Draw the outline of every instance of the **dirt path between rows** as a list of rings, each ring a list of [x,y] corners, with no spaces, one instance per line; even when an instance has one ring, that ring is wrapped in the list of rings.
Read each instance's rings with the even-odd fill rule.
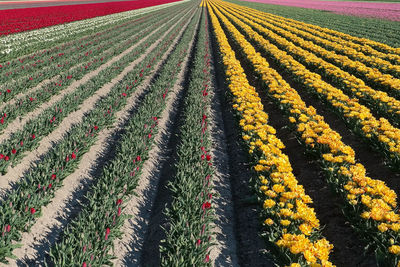
[[[214,92],[220,103],[221,113],[226,141],[226,146],[228,157],[228,169],[225,171],[228,175],[232,197],[234,216],[233,231],[235,235],[236,243],[236,252],[238,265],[248,267],[273,267],[274,265],[268,257],[265,242],[260,236],[262,229],[259,217],[260,215],[260,205],[251,200],[255,197],[255,193],[252,187],[251,178],[255,176],[248,161],[248,154],[243,148],[241,141],[241,134],[238,123],[233,114],[232,103],[229,97],[230,93],[226,83],[222,60],[218,52],[218,47],[212,27],[210,22],[209,27],[213,60],[215,68],[215,88]]]
[[[211,247],[210,256],[215,266],[239,266],[237,255],[237,242],[234,231],[235,231],[234,208],[231,189],[229,166],[229,161],[226,132],[222,114],[222,109],[220,99],[221,88],[217,84],[214,66],[214,59],[211,55],[210,62],[211,81],[210,90],[211,105],[209,109],[210,118],[212,148],[211,151],[215,172],[212,178],[213,195],[217,196],[213,200],[213,205],[215,209],[216,219],[214,223],[214,229],[216,237],[216,246]],[[210,52],[212,54],[210,33],[208,28],[206,28]],[[207,23],[210,23],[207,18]]]
[[[145,265],[142,261],[142,249],[145,243],[149,227],[150,219],[153,210],[152,208],[156,198],[158,190],[162,183],[160,183],[165,165],[172,163],[169,155],[172,151],[168,147],[173,136],[171,136],[172,128],[174,128],[179,111],[179,103],[181,102],[184,89],[182,85],[185,79],[185,73],[188,67],[190,52],[189,52],[182,63],[182,69],[177,75],[178,78],[169,94],[166,106],[158,121],[159,132],[155,138],[155,143],[149,153],[149,158],[145,163],[136,189],[136,193],[126,205],[124,213],[133,216],[133,219],[126,220],[121,230],[125,234],[122,238],[114,242],[116,259],[113,265],[120,266],[132,266]],[[188,52],[193,50],[195,36],[190,42]],[[153,255],[154,259],[160,260],[158,255]],[[196,28],[200,22],[198,20]]]
[[[79,206],[81,198],[88,189],[94,178],[93,169],[98,169],[99,165],[105,165],[100,161],[108,161],[108,157],[104,157],[116,142],[113,138],[123,127],[126,124],[133,112],[140,103],[139,99],[145,94],[152,80],[170,52],[174,44],[172,44],[151,73],[136,90],[134,94],[130,96],[124,109],[116,113],[116,121],[111,128],[102,130],[99,134],[99,139],[90,149],[82,159],[76,171],[70,175],[64,180],[62,188],[57,191],[53,200],[50,204],[43,208],[42,212],[44,215],[38,219],[31,229],[30,233],[23,233],[22,240],[23,247],[15,250],[14,253],[19,259],[10,263],[21,265],[42,264],[44,253],[48,253],[50,247],[55,241],[67,223],[72,212],[77,212],[75,207]],[[107,88],[111,88],[115,84],[129,71],[131,70],[157,46],[170,32],[175,25],[181,21],[182,17],[169,30],[164,33],[156,43],[152,44],[142,56],[130,64],[117,78],[113,79],[114,83],[106,84]]]

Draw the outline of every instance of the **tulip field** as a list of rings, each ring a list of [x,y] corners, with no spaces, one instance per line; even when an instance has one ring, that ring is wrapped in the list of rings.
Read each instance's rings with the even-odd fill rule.
[[[396,196],[400,191],[400,50],[392,39],[378,41],[299,20],[268,12],[268,6],[256,9],[238,0],[138,0],[134,1],[92,3],[0,10],[0,266],[301,266],[400,266],[400,214]],[[292,1],[291,7],[313,5],[317,3]],[[377,18],[397,23],[397,12],[390,16]],[[341,10],[353,5],[336,3],[331,4]],[[332,20],[331,26],[341,22]]]

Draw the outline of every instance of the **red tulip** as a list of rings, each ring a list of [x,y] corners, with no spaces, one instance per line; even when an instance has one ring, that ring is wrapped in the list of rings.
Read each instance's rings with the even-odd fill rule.
[[[98,130],[98,126],[94,126],[94,130]]]
[[[36,138],[35,134],[32,134],[32,139],[35,139]]]
[[[51,177],[52,180],[56,179],[56,174],[52,174]]]
[[[108,240],[108,236],[110,232],[110,228],[107,228],[106,231],[105,240]]]
[[[9,160],[9,156],[5,156],[4,160],[5,158],[5,161],[7,161]]]
[[[86,262],[83,262],[82,267],[87,267],[87,266]]]
[[[8,232],[12,231],[11,230],[11,225],[7,225],[6,230]]]
[[[0,154],[0,159],[3,159],[5,156],[2,154]]]
[[[71,157],[72,159],[76,159],[76,156],[74,152],[72,152]]]
[[[14,149],[16,148],[12,149],[12,154],[16,154],[16,149]]]
[[[69,156],[66,156],[66,162],[70,161],[69,160]]]
[[[122,203],[122,199],[118,199],[116,203],[116,205],[120,205]]]
[[[51,188],[52,186],[51,182],[48,186],[48,188]]]
[[[204,260],[204,263],[208,263],[210,259],[209,260],[209,255],[207,254]]]
[[[203,210],[210,209],[211,208],[211,204],[209,202],[205,202],[204,204],[203,202],[202,208]]]
[[[36,209],[35,208],[31,208],[30,211],[31,214],[33,215],[36,211]]]
[[[121,207],[119,207],[118,210],[117,216],[120,216],[121,212]]]
[[[206,160],[209,161],[211,160],[211,155],[206,155]]]
[[[11,93],[11,90],[9,89],[7,89],[7,93]]]
[[[138,155],[136,158],[136,161],[140,161],[141,159],[140,155],[139,157]]]

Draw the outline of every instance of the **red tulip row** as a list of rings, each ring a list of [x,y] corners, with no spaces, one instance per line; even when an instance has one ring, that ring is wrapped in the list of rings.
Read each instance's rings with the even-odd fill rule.
[[[166,232],[166,237],[160,248],[162,266],[207,266],[211,264],[209,251],[213,242],[212,225],[214,217],[212,205],[212,177],[214,169],[210,152],[211,148],[211,143],[209,129],[210,103],[210,57],[208,31],[208,18],[204,9],[197,39],[187,93],[183,110],[183,119],[179,131],[180,140],[177,152],[178,158],[175,164],[176,173],[169,186],[173,199],[171,205],[166,211],[169,228]]]

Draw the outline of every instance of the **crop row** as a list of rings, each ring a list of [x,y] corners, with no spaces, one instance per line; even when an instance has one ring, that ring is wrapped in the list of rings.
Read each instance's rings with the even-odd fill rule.
[[[312,9],[264,4],[252,2],[242,3],[236,0],[229,0],[229,2],[253,8],[256,13],[259,10],[265,12],[265,16],[274,14],[278,17],[290,22],[294,22],[304,29],[310,29],[318,31],[323,34],[327,34],[339,38],[344,42],[349,41],[357,45],[360,45],[369,50],[372,49],[387,54],[395,54],[400,55],[399,42],[396,34],[399,28],[398,22],[389,20],[369,18],[364,18],[357,16],[344,15]]]
[[[158,123],[159,117],[165,107],[169,92],[177,78],[177,72],[182,68],[181,63],[189,52],[189,44],[193,37],[201,13],[197,10],[196,14],[184,30],[182,37],[160,71],[159,75],[150,87],[149,92],[145,97],[125,128],[123,136],[119,142],[115,157],[103,170],[102,174],[86,197],[87,203],[80,214],[66,228],[60,241],[52,249],[50,253],[52,262],[57,265],[61,265],[66,262],[71,262],[79,266],[111,264],[112,255],[110,251],[114,239],[122,236],[120,229],[127,216],[123,215],[124,208],[123,203],[127,202],[134,193],[143,164],[148,158],[148,153],[153,145],[155,136],[158,132]]]
[[[359,104],[359,101],[348,96],[341,90],[324,81],[320,75],[312,72],[285,52],[274,45],[267,40],[261,35],[239,19],[231,14],[228,15],[234,22],[246,35],[258,49],[267,54],[298,83],[302,85],[311,93],[316,95],[327,103],[333,109],[339,113],[350,129],[364,138],[373,148],[377,148],[383,155],[388,163],[395,168],[400,168],[400,129],[396,128],[387,120],[383,118],[376,119],[371,112],[366,106]]]
[[[170,229],[165,229],[167,238],[160,244],[161,260],[161,266],[209,266],[210,262],[209,249],[213,242],[211,224],[214,218],[212,203],[212,189],[211,182],[213,174],[213,169],[210,151],[211,147],[209,132],[209,115],[210,97],[209,93],[210,79],[210,55],[207,32],[206,15],[203,11],[196,43],[194,57],[184,102],[182,123],[179,128],[179,144],[177,150],[178,157],[175,166],[175,174],[169,185],[173,198],[171,205],[165,212]]]
[[[327,39],[335,41],[340,42],[346,45],[364,53],[373,55],[388,59],[394,63],[396,62],[399,63],[400,49],[392,47],[386,44],[374,41],[367,38],[362,38],[347,34],[327,28],[294,20],[272,15],[272,16],[276,18],[283,19],[286,21],[295,23],[297,27],[319,35]],[[267,15],[267,13],[264,14]]]
[[[86,114],[81,123],[75,124],[71,130],[38,162],[36,166],[27,173],[24,178],[15,185],[15,189],[7,195],[1,206],[1,224],[8,230],[1,240],[3,251],[0,259],[4,262],[6,257],[11,257],[11,253],[15,245],[10,244],[12,240],[20,240],[21,232],[29,230],[36,217],[40,216],[41,207],[49,203],[54,195],[54,191],[62,186],[63,179],[73,172],[82,157],[96,141],[99,131],[112,125],[115,118],[115,113],[126,105],[126,100],[134,91],[147,74],[151,73],[154,66],[180,29],[181,25],[176,22],[174,28],[166,31],[164,35],[172,31],[172,34],[161,43],[161,39],[153,50],[144,57],[141,64],[137,64],[120,82],[113,86],[109,94],[101,99],[96,105],[94,109]],[[139,56],[133,52],[124,59],[125,65]],[[107,76],[103,78],[109,80],[113,77],[115,69],[111,68]],[[154,42],[159,39],[159,35],[154,34],[148,41]],[[162,31],[171,27],[172,21],[159,29]],[[145,51],[146,43],[139,50]],[[95,80],[93,86],[97,85]]]
[[[301,34],[312,37],[308,34],[311,34],[316,37],[320,37],[324,39],[318,39],[318,41],[324,42],[323,40],[325,39],[339,44],[341,49],[349,48],[363,53],[359,55],[366,56],[373,56],[382,59],[387,60],[394,64],[400,64],[400,56],[396,54],[395,50],[390,49],[384,53],[378,50],[374,49],[370,46],[361,44],[350,40],[340,36],[342,33],[327,29],[322,28],[314,25],[308,25],[304,23],[294,23],[294,21],[286,20],[282,17],[272,15],[264,13],[265,14],[257,13],[267,19],[268,18],[273,18],[283,26],[286,27],[288,26],[298,28],[296,29],[301,30]],[[347,54],[344,50],[342,54]],[[374,62],[370,62],[371,64],[375,64]],[[326,44],[332,44],[331,42]],[[349,55],[351,57],[355,55]]]
[[[321,235],[319,231],[319,222],[314,211],[307,204],[312,202],[311,198],[305,194],[303,187],[299,185],[294,175],[288,158],[282,151],[285,145],[275,136],[276,130],[267,124],[268,116],[263,110],[263,105],[254,87],[250,86],[240,62],[235,58],[235,53],[232,49],[216,15],[211,7],[211,2],[207,1],[209,11],[216,40],[225,70],[228,86],[232,94],[233,102],[233,107],[240,121],[240,127],[243,132],[243,138],[249,148],[249,154],[253,161],[253,168],[257,175],[256,184],[256,190],[263,203],[263,234],[268,242],[273,255],[279,264],[295,266],[305,265],[309,263],[319,263],[325,266],[333,266],[329,261],[329,254],[333,246],[325,239]]]
[[[393,266],[399,262],[399,237],[400,217],[397,211],[397,195],[381,181],[372,179],[366,176],[365,167],[355,161],[355,154],[353,150],[342,142],[340,134],[332,130],[322,117],[318,115],[313,107],[307,107],[296,91],[273,69],[269,65],[265,58],[260,55],[240,31],[245,33],[251,30],[250,26],[244,25],[238,19],[233,17],[223,10],[225,3],[215,1],[213,6],[218,17],[223,23],[226,30],[251,66],[255,73],[263,83],[269,95],[287,115],[293,130],[307,149],[319,155],[322,169],[325,173],[328,181],[343,200],[342,207],[345,213],[351,220],[356,229],[364,234],[375,248],[378,262]],[[229,20],[240,26],[238,30]]]
[[[267,17],[261,14],[255,14],[255,16],[261,18],[266,22],[271,23],[282,29],[285,29],[303,38],[316,44],[324,50],[330,50],[332,54],[324,53],[324,56],[328,58],[333,62],[346,68],[355,69],[360,73],[355,72],[355,74],[373,79],[377,82],[381,82],[387,85],[394,82],[390,75],[385,75],[382,73],[389,73],[399,78],[400,72],[399,74],[400,69],[398,65],[400,62],[400,56],[393,54],[388,54],[377,51],[368,46],[364,46],[335,37],[329,34],[323,34],[319,31],[308,28],[302,28],[297,24],[284,21],[282,18],[276,17]],[[349,64],[352,60],[357,61],[358,65],[356,66]],[[344,60],[346,62],[340,62],[340,60]]]
[[[261,16],[265,22],[272,22],[279,27],[289,29],[294,33],[305,40],[309,40],[323,48],[336,53],[337,58],[336,59],[339,65],[340,64],[339,59],[346,59],[347,62],[341,62],[348,66],[352,66],[349,64],[345,64],[352,60],[357,61],[359,65],[357,67],[360,73],[367,74],[376,79],[383,75],[380,72],[392,74],[394,76],[399,77],[400,73],[400,68],[398,65],[400,58],[397,54],[390,54],[388,55],[375,50],[369,51],[372,54],[365,54],[361,52],[362,46],[358,44],[358,50],[356,45],[345,41],[337,40],[336,41],[323,38],[316,36],[317,32],[316,30],[314,35],[298,27],[300,26],[294,27],[294,25],[287,25],[276,18],[275,19],[271,19]],[[330,35],[327,34],[323,37],[329,38]],[[382,58],[389,58],[392,60],[386,60]],[[392,76],[387,75],[386,80]],[[389,61],[394,61],[393,64]]]
[[[387,117],[395,126],[399,126],[400,106],[400,101],[379,90],[375,90],[365,84],[363,80],[356,78],[352,74],[357,75],[353,72],[349,73],[341,69],[348,67],[353,68],[360,72],[372,73],[374,81],[382,82],[381,86],[388,87],[389,94],[398,96],[400,92],[400,80],[391,78],[390,75],[379,74],[379,71],[370,69],[358,61],[352,61],[346,57],[342,57],[333,52],[327,50],[303,39],[290,32],[282,30],[261,19],[254,18],[254,15],[247,12],[238,16],[241,20],[251,26],[270,41],[274,43],[281,49],[286,51],[297,60],[309,68],[315,71],[331,83],[344,90],[351,96],[360,100],[374,110],[381,116]],[[331,58],[337,63],[336,66],[322,59],[327,57]],[[362,77],[366,80],[369,78]],[[280,35],[286,38],[279,37]]]

